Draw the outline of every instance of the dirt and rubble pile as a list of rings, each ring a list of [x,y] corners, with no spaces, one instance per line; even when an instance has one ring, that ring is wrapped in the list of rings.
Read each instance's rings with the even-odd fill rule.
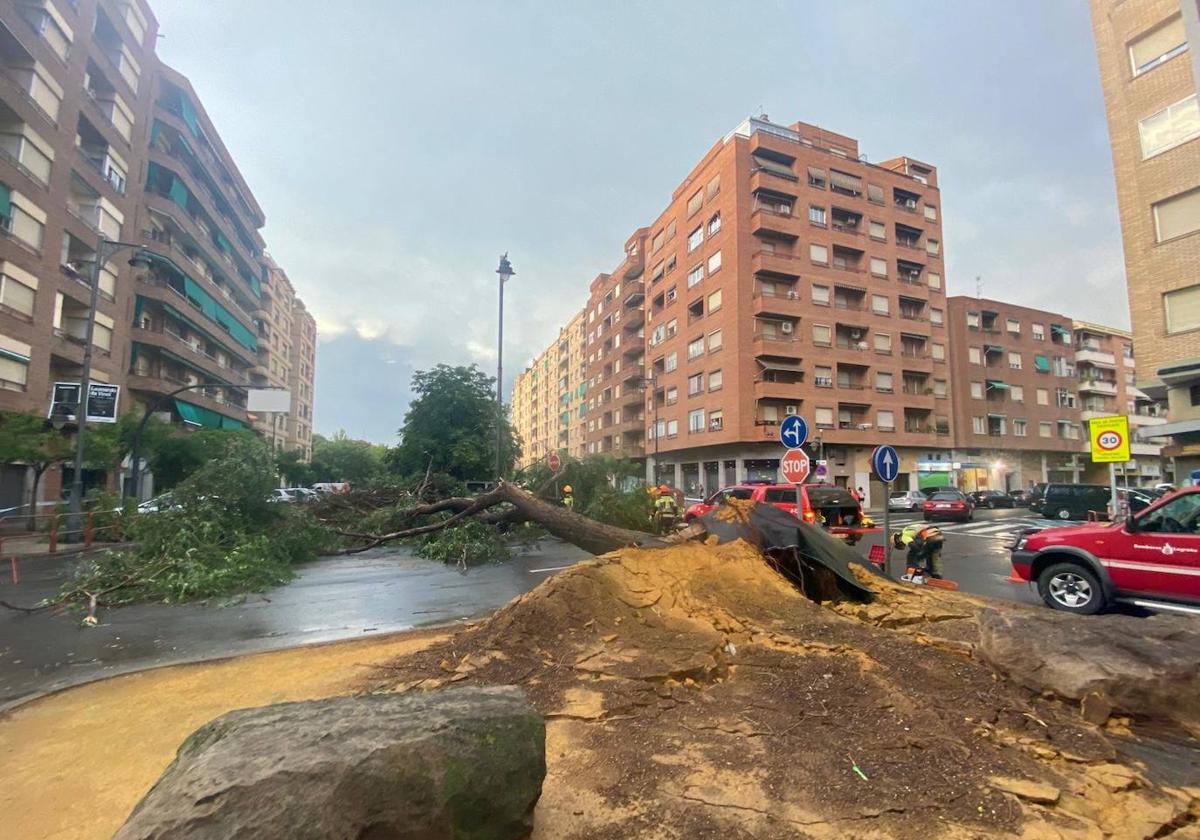
[[[739,541],[724,545],[686,544],[664,549],[617,551],[558,575],[480,624],[466,628],[444,643],[399,660],[373,680],[370,690],[407,692],[463,682],[520,685],[546,718],[549,773],[536,816],[535,838],[748,837],[1159,837],[1195,822],[1196,792],[1160,788],[1120,762],[1103,730],[1082,720],[1076,710],[997,677],[990,668],[966,656],[978,635],[969,630],[979,602],[940,594],[927,600],[888,584],[871,605],[841,604],[835,611],[807,599],[765,563],[757,549]]]

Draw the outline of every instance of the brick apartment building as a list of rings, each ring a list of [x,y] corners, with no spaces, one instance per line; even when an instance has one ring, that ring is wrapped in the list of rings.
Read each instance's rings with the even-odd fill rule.
[[[579,312],[560,330],[558,338],[514,378],[511,412],[513,426],[521,442],[521,454],[517,467],[528,466],[554,451],[579,457],[584,456],[584,415],[581,410],[586,393],[585,370],[583,359],[583,313]]]
[[[1169,422],[1154,431],[1172,438],[1164,453],[1176,459],[1177,476],[1181,479],[1200,466],[1200,284],[1193,271],[1200,257],[1200,142],[1200,105],[1197,98],[1196,52],[1187,32],[1198,34],[1195,0],[1091,0],[1092,22],[1106,106],[1122,230],[1133,339],[1138,353],[1138,387],[1152,398],[1168,400]]]
[[[588,384],[587,452],[645,456],[657,465],[657,477],[696,493],[731,481],[775,476],[779,459],[778,423],[790,413],[804,413],[815,427],[814,455],[824,452],[832,480],[857,486],[869,484],[868,455],[872,446],[885,440],[901,448],[905,480],[917,481],[918,463],[951,440],[940,202],[935,168],[906,157],[866,164],[854,140],[801,122],[786,128],[763,119],[749,119],[715,144],[674,193],[667,209],[650,225],[629,237],[620,266],[592,281],[586,310]]]
[[[1136,387],[1137,377],[1135,354],[1131,332],[1077,320],[1073,324],[1076,369],[1079,377],[1079,398],[1082,420],[1086,425],[1092,418],[1116,415],[1127,415],[1134,440],[1131,444],[1133,461],[1117,467],[1119,484],[1134,486],[1152,485],[1175,479],[1169,462],[1165,465],[1161,456],[1162,445],[1151,437],[1156,428],[1166,423],[1166,407]],[[1092,465],[1088,459],[1082,480],[1098,483],[1108,483],[1107,465]]]
[[[258,319],[259,360],[249,371],[252,386],[288,390],[291,394],[291,411],[286,413],[248,414],[253,426],[269,441],[273,451],[301,450],[306,460],[311,457],[312,390],[314,377],[312,369],[315,349],[315,323],[302,302],[297,299],[292,285],[285,271],[268,255],[263,255],[267,273],[261,291],[268,311]]]
[[[312,458],[313,413],[315,401],[315,358],[317,331],[315,319],[299,298],[294,298],[292,303],[291,342],[289,350],[289,366],[288,389],[291,395],[292,415],[287,419],[288,433],[286,445],[288,449],[302,449],[306,462]]]
[[[236,428],[247,425],[244,388],[269,383],[272,359],[278,360],[271,344],[271,277],[259,232],[265,217],[186,78],[160,62],[154,53],[158,24],[142,0],[43,0],[0,6],[0,277],[0,410],[47,412],[53,382],[79,382],[87,322],[90,274],[99,238],[134,243],[152,263],[136,270],[127,264],[134,251],[119,252],[101,269],[99,310],[94,320],[94,379],[123,386],[119,411],[130,411],[136,403],[192,426]],[[0,505],[23,502],[24,469],[8,467],[0,480]],[[61,476],[54,472],[45,481],[46,498],[57,498]],[[168,393],[192,383],[204,386],[167,399]]]
[[[1086,447],[1079,400],[1072,326],[1070,317],[993,300],[956,296],[948,299],[948,318],[954,388],[955,447],[947,458],[955,485],[967,491],[983,488],[1009,490],[1027,486],[1032,481],[1076,481],[1083,462],[1077,455]]]

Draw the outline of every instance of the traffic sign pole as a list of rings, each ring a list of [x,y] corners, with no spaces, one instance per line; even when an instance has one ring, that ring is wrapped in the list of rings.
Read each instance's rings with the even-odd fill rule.
[[[890,509],[888,503],[891,487],[898,474],[899,468],[899,457],[895,448],[889,445],[881,445],[876,447],[871,456],[872,468],[877,478],[883,483],[885,491],[884,496],[885,574],[891,576],[892,545],[890,530]]]
[[[890,530],[890,507],[889,503],[891,483],[886,481],[884,484],[885,491],[884,496],[884,521],[885,559],[884,570],[886,575],[891,575],[892,548],[892,542]]]
[[[1110,487],[1111,499],[1110,503],[1111,515],[1111,521],[1116,523],[1118,515],[1118,494],[1115,462],[1109,462],[1110,478]]]

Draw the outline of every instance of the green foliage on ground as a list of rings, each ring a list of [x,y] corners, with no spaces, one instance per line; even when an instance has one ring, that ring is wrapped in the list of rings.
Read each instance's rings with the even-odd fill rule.
[[[264,442],[252,434],[224,433],[209,460],[176,487],[171,495],[178,508],[128,517],[127,536],[136,542],[132,549],[99,554],[81,564],[74,579],[64,587],[57,600],[84,604],[92,594],[103,604],[120,604],[146,600],[174,602],[261,589],[290,580],[294,564],[309,560],[333,547],[333,539],[304,506],[273,504],[267,500],[274,485],[274,465]]]
[[[496,527],[476,520],[468,520],[463,523],[428,535],[421,539],[417,551],[420,556],[447,564],[455,564],[463,567],[507,560],[510,556],[509,543]]]
[[[581,459],[564,456],[556,483],[551,486],[549,493],[561,495],[563,486],[571,486],[575,502],[575,511],[603,523],[635,530],[645,531],[649,528],[653,502],[643,486],[644,467],[638,462],[601,455],[592,455]],[[543,460],[525,469],[518,478],[529,488],[540,488],[553,474]]]
[[[399,433],[402,442],[387,452],[386,463],[392,473],[404,476],[423,475],[428,468],[437,473],[445,473],[460,481],[490,480],[495,478],[497,425],[498,421],[495,400],[495,381],[473,365],[469,367],[438,365],[431,370],[415,372],[411,386],[416,396],[410,404]],[[510,423],[505,419],[503,425],[504,475],[510,475],[519,451],[519,443]]]

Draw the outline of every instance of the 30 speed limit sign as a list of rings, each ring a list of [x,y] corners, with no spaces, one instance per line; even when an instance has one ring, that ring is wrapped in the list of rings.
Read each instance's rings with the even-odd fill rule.
[[[1092,463],[1102,463],[1127,462],[1131,459],[1128,420],[1126,416],[1111,416],[1092,419],[1089,423]]]

